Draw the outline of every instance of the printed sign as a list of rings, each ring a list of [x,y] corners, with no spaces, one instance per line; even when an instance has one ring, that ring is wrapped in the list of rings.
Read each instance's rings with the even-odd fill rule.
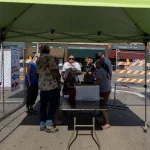
[[[14,91],[20,88],[20,49],[11,49],[11,91]]]
[[[125,50],[134,50],[135,51],[136,50],[141,51],[145,51],[145,45],[139,44],[134,45],[132,44],[133,45],[127,44],[113,44],[112,47],[112,49],[116,49]]]

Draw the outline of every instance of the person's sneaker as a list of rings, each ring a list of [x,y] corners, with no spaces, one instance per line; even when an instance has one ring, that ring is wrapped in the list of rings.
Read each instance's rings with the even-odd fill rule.
[[[52,132],[50,133],[55,133],[59,131],[58,129],[53,126],[46,126],[45,132],[49,133]]]
[[[45,131],[46,127],[46,123],[44,121],[40,121],[40,131]]]
[[[28,106],[26,112],[29,116],[31,113],[31,111],[29,107]]]
[[[37,114],[37,112],[34,108],[30,108],[30,112],[33,114]]]
[[[40,127],[40,131],[45,131],[46,127]]]

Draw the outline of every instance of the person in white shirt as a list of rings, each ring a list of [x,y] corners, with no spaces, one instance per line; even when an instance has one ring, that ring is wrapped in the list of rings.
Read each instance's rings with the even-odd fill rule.
[[[71,68],[76,71],[76,81],[78,79],[78,75],[81,75],[81,68],[79,63],[75,61],[75,57],[74,54],[70,53],[72,54],[69,54],[68,59],[68,61],[64,63],[62,70],[62,76],[64,80],[65,78],[65,74],[68,69]]]
[[[78,75],[81,75],[82,71],[81,73],[81,68],[79,63],[75,61],[75,58],[74,53],[73,55],[72,53],[68,55],[68,61],[64,63],[62,70],[62,76],[63,80],[65,80],[68,74],[67,75],[68,72],[66,71],[70,68],[72,68],[75,72],[75,79],[76,83],[79,83],[79,80]],[[63,90],[63,93],[67,92],[67,90],[66,92],[64,88]]]

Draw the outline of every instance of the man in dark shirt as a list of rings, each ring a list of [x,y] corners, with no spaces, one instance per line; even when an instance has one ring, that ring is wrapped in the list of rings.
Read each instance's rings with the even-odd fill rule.
[[[87,57],[86,59],[86,63],[82,68],[82,73],[84,76],[84,80],[83,78],[84,83],[88,84],[92,84],[94,81],[94,77],[93,77],[95,70],[95,68],[93,64],[92,65],[93,59],[91,57]]]

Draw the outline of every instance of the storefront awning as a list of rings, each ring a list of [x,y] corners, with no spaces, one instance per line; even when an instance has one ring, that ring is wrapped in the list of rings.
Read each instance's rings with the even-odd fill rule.
[[[85,58],[89,56],[93,58],[95,58],[96,54],[99,52],[103,53],[104,55],[105,53],[105,49],[101,50],[103,49],[99,50],[94,50],[90,49],[92,50],[88,49],[68,49],[68,53],[73,53],[74,54],[76,58]]]
[[[140,51],[121,51],[117,53],[118,58],[121,59],[141,59],[139,60],[145,59],[145,53]],[[112,50],[109,56],[109,59],[116,59],[116,50]]]

